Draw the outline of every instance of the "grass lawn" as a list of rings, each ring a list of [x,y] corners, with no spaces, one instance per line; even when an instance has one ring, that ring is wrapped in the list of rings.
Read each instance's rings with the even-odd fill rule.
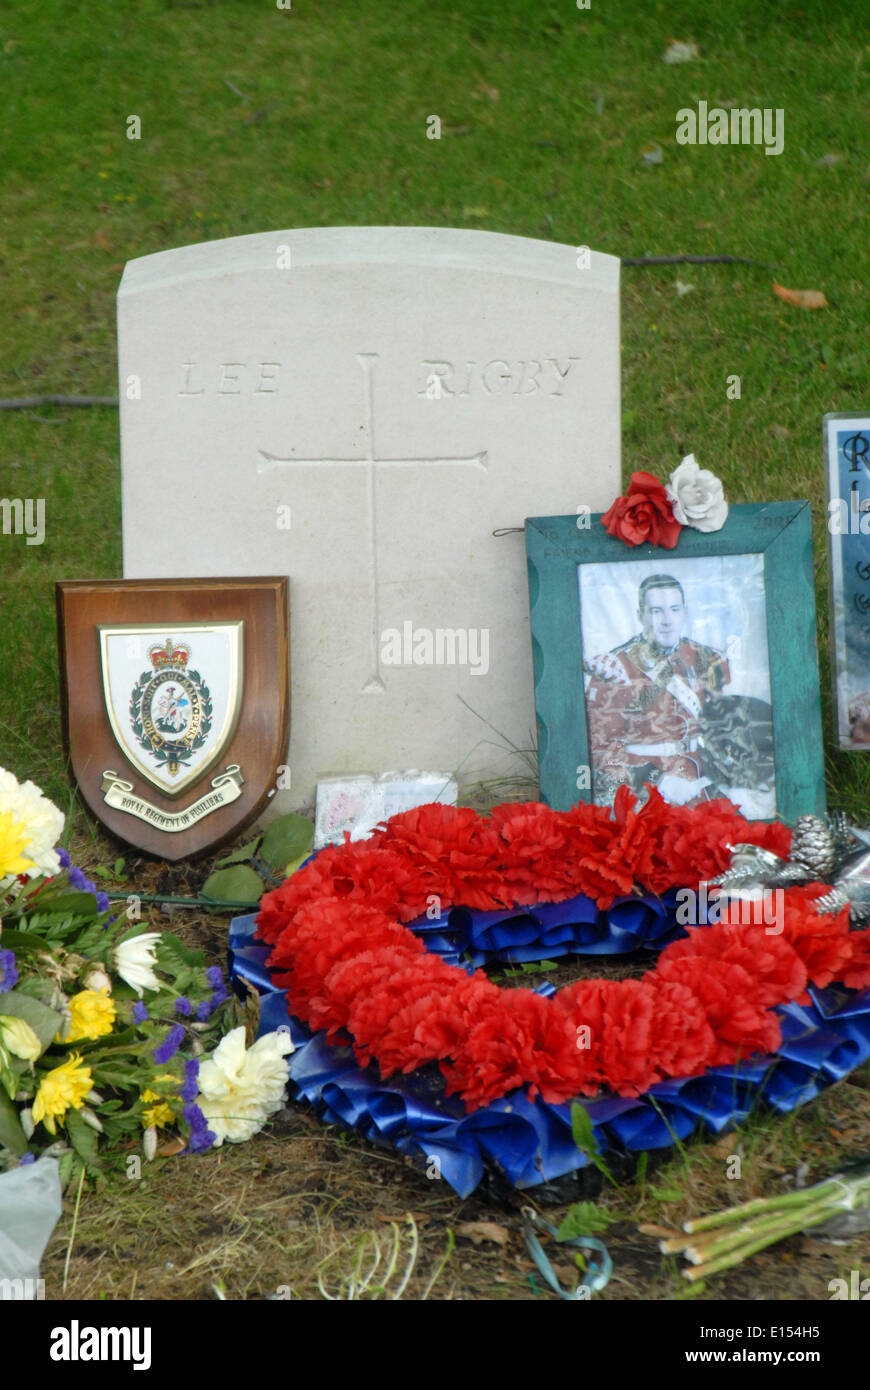
[[[731,501],[808,497],[814,506],[819,640],[829,804],[866,823],[870,762],[835,750],[831,738],[821,414],[868,407],[867,89],[870,60],[864,5],[810,0],[784,7],[743,0],[724,6],[620,0],[482,0],[436,5],[426,0],[294,0],[287,11],[266,0],[96,0],[74,8],[60,0],[14,0],[0,15],[0,304],[0,397],[117,392],[113,301],[125,260],[187,243],[292,226],[399,224],[476,228],[584,245],[619,256],[729,254],[769,265],[626,267],[623,273],[623,456],[625,473],[646,468],[662,477],[688,451],[721,476]],[[316,1269],[333,1293],[353,1266],[361,1239],[415,1214],[422,1246],[406,1295],[420,1297],[435,1273],[431,1297],[532,1298],[517,1216],[459,1200],[354,1138],[343,1138],[294,1108],[263,1138],[197,1161],[158,1160],[144,1182],[83,1195],[66,1297],[146,1297],[262,1297],[282,1286],[318,1298]],[[121,574],[118,411],[46,407],[0,413],[0,496],[46,499],[45,544],[0,534],[0,762],[72,810],[73,845],[82,864],[113,863],[118,849],[72,805],[60,740],[53,587],[57,579]],[[603,1194],[622,1222],[611,1244],[618,1269],[604,1298],[677,1298],[684,1288],[675,1266],[634,1233],[637,1220],[667,1221],[778,1189],[783,1173],[805,1159],[814,1178],[870,1144],[866,1067],[791,1118],[757,1117],[741,1129],[744,1179],[725,1182],[723,1150],[713,1142],[691,1142],[663,1175]],[[827,1298],[827,1280],[870,1259],[866,1237],[841,1248],[795,1238],[700,1291],[700,1298]],[[783,110],[785,146],[777,157],[758,147],[677,146],[676,111],[702,102]],[[506,1249],[462,1238],[439,1273],[448,1231],[484,1212],[511,1229]],[[44,1265],[49,1296],[59,1296],[72,1216],[67,1208]],[[810,313],[773,295],[771,283],[823,290],[830,307]],[[185,929],[221,960],[225,919],[188,917]],[[661,58],[671,38],[696,42],[698,59],[669,67]],[[195,892],[209,866],[193,867],[180,890]],[[442,139],[425,138],[429,115],[441,116]],[[141,139],[126,138],[132,115],[141,118]],[[148,525],[169,525],[158,500]],[[726,381],[737,375],[742,394],[729,400]],[[143,885],[159,871],[141,864]]]

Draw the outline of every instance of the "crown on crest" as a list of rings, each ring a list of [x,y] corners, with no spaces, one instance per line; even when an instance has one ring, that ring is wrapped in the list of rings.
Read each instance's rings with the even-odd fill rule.
[[[148,656],[155,670],[160,670],[170,668],[186,667],[190,654],[190,649],[182,643],[177,644],[170,638],[162,645],[154,645],[148,649]]]

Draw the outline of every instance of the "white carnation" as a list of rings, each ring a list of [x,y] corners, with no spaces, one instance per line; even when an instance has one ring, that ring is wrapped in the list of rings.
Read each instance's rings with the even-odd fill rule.
[[[153,972],[153,967],[156,963],[156,944],[160,939],[160,933],[146,932],[119,943],[115,948],[114,959],[116,972],[131,988],[135,989],[141,999],[144,989],[158,991],[162,988],[160,982]]]
[[[61,868],[55,848],[64,827],[64,817],[61,811],[43,795],[40,789],[30,780],[20,784],[11,772],[0,767],[0,813],[9,814],[15,824],[23,826],[30,837],[22,852],[34,863],[25,872],[27,877],[55,876]]]
[[[725,499],[722,483],[710,470],[701,469],[691,453],[683,459],[678,467],[670,476],[670,481],[666,488],[666,492],[672,503],[674,516],[677,522],[703,532],[716,531],[723,526],[728,514],[728,505]]]
[[[231,1142],[243,1142],[252,1137],[283,1104],[287,1075],[286,1054],[294,1050],[289,1032],[270,1032],[259,1039],[249,1048],[245,1049],[245,1028],[240,1026],[225,1035],[211,1056],[200,1064],[198,1080],[200,1091],[197,1101],[209,1128],[215,1135],[215,1146],[221,1146],[225,1138]]]

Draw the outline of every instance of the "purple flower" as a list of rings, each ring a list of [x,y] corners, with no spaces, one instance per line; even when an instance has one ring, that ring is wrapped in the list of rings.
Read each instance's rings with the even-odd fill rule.
[[[192,1006],[186,996],[181,995],[176,999],[175,1008],[178,1013],[186,1017],[190,1015],[192,1010]]]
[[[109,899],[106,893],[101,891],[96,894],[97,905],[98,911],[101,913],[109,909]]]
[[[182,1025],[176,1023],[170,1029],[163,1043],[151,1052],[156,1062],[160,1065],[168,1063],[175,1054],[183,1040],[185,1031]]]
[[[31,1152],[27,1151],[21,1158],[19,1162],[19,1166],[25,1166],[35,1162],[35,1155]]]
[[[0,992],[4,992],[12,989],[18,980],[18,972],[13,951],[9,949],[0,949]]]
[[[183,1117],[190,1128],[189,1149],[191,1153],[211,1148],[217,1136],[207,1128],[207,1123],[200,1108],[194,1102],[189,1102],[183,1108]]]
[[[132,1012],[134,1022],[139,1025],[149,1019],[147,1007],[140,1001],[135,1004]]]
[[[95,884],[91,882],[80,868],[73,866],[68,870],[70,884],[79,891],[86,892],[96,892]]]
[[[214,995],[213,1002],[215,1006],[219,1003],[224,1001],[228,997],[220,966],[212,966],[207,969],[207,978],[212,985],[214,990]]]
[[[179,1091],[181,1098],[186,1101],[195,1101],[198,1089],[197,1083],[199,1067],[199,1060],[194,1058],[185,1062],[185,1080]]]
[[[209,966],[206,972],[207,978],[214,989],[209,999],[201,1001],[196,1010],[196,1017],[198,1021],[203,1022],[207,1020],[218,1006],[226,1000],[228,995],[220,966]]]
[[[60,864],[62,868],[69,868],[70,864],[70,854],[64,849],[60,847],[57,851]]]

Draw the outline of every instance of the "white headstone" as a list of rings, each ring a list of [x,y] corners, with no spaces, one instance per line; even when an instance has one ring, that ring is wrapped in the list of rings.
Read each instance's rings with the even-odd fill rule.
[[[129,262],[118,295],[124,567],[126,577],[289,575],[291,600],[291,790],[274,798],[281,810],[312,803],[317,777],[401,766],[444,767],[469,782],[528,770],[500,746],[500,735],[524,750],[534,746],[535,717],[524,539],[520,532],[494,537],[496,528],[521,527],[526,516],[605,509],[620,488],[619,261],[584,248],[475,231],[364,227],[291,230],[183,247]]]

